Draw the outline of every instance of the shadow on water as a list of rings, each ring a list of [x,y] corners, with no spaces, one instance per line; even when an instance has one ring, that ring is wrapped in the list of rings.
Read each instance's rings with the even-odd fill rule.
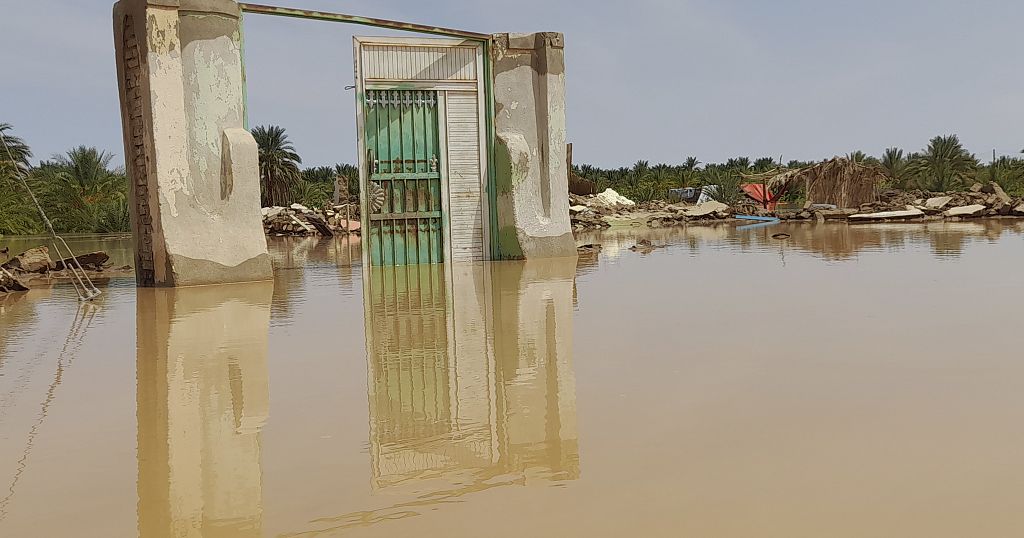
[[[400,494],[404,500],[381,507],[338,507],[340,514],[309,521],[310,528],[289,535],[317,535],[409,517],[473,493],[499,487],[575,480],[580,474],[571,348],[575,259],[536,262],[419,266],[365,270],[364,295],[369,425],[370,492]],[[138,527],[141,536],[260,536],[263,530],[261,429],[271,414],[267,357],[274,283],[182,289],[139,289],[137,304]],[[294,245],[307,255],[317,251],[317,244]]]

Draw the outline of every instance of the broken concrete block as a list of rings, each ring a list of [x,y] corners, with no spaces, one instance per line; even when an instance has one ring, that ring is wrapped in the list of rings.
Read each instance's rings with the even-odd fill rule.
[[[998,183],[992,182],[991,181],[990,185],[995,196],[998,202],[1008,205],[1012,204],[1012,199],[1002,188]]]
[[[933,197],[926,200],[924,204],[926,208],[937,210],[943,209],[952,201],[952,197],[948,196],[941,196],[937,197]]]
[[[987,210],[986,206],[978,204],[955,207],[948,210],[942,214],[946,217],[956,217],[963,218],[979,216]]]
[[[730,209],[728,205],[717,201],[709,201],[696,205],[685,212],[685,215],[689,217],[703,217],[712,215],[716,213],[726,213]]]
[[[903,220],[924,217],[925,213],[921,210],[912,206],[907,206],[907,209],[899,211],[888,211],[872,213],[861,213],[848,216],[850,221],[857,222],[861,222],[885,220]]]

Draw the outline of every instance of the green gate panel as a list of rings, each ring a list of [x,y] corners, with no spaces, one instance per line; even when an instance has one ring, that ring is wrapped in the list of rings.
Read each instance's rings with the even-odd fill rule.
[[[366,243],[372,266],[434,264],[443,262],[443,221],[441,197],[442,192],[439,151],[438,99],[437,92],[416,90],[368,90],[364,104],[365,130],[364,134],[367,150],[368,184],[362,186],[370,198]],[[371,196],[380,191],[383,196]]]

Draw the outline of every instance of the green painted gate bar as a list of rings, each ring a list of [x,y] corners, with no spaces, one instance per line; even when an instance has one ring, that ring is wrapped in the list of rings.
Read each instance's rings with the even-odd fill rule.
[[[419,90],[368,90],[363,103],[365,122],[365,142],[367,150],[368,184],[363,187],[367,193],[380,193],[371,203],[366,236],[371,264],[375,266],[393,266],[440,263],[444,261],[442,213],[442,176],[439,170],[438,92]]]

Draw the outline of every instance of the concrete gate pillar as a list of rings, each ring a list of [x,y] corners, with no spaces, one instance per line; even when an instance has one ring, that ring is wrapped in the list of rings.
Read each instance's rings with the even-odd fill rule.
[[[564,51],[563,34],[550,32],[531,34],[495,34],[491,50],[494,84],[496,146],[494,152],[499,250],[503,258],[529,258],[575,256],[576,250],[569,217],[568,176],[566,153]]]
[[[271,279],[272,271],[261,219],[257,146],[251,134],[242,127],[244,113],[239,4],[231,0],[121,0],[114,5],[114,30],[123,127],[126,166],[131,186],[131,211],[137,280],[139,286],[183,286]]]

